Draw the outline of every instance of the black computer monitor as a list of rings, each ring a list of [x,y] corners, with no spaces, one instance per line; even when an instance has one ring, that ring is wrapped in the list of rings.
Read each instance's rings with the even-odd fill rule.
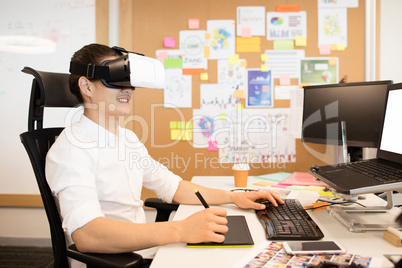
[[[302,141],[322,144],[337,145],[342,145],[341,122],[345,120],[346,130],[346,135],[348,150],[351,155],[352,161],[359,160],[362,156],[362,147],[370,147],[377,148],[381,126],[384,114],[387,90],[387,86],[393,81],[376,81],[369,82],[331,84],[308,86],[304,86],[304,101],[303,114]]]

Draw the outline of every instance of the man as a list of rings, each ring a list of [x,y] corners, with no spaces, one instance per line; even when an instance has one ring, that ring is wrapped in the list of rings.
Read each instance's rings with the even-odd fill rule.
[[[275,205],[283,202],[276,194],[268,191],[260,192],[232,192],[202,187],[181,179],[150,157],[145,147],[133,132],[119,126],[119,119],[130,114],[133,88],[112,88],[104,85],[100,79],[90,79],[84,75],[70,74],[70,90],[84,105],[84,113],[80,121],[65,129],[48,152],[46,163],[46,174],[49,185],[59,206],[65,232],[69,244],[74,243],[81,252],[114,253],[136,251],[146,258],[152,258],[155,252],[154,247],[176,242],[194,243],[207,242],[223,242],[227,229],[226,210],[222,208],[210,208],[200,211],[181,221],[152,223],[146,223],[140,195],[143,186],[152,190],[162,199],[168,202],[173,201],[184,204],[201,204],[193,190],[198,189],[210,205],[233,203],[242,208],[262,209],[266,206],[253,201],[266,198]],[[75,53],[70,62],[86,65],[91,64],[100,66],[103,61],[117,58],[122,54],[104,45],[92,44],[84,47]]]

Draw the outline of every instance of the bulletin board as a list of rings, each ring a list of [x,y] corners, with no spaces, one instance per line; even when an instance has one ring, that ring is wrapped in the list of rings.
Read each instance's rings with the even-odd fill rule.
[[[326,57],[337,58],[339,71],[338,81],[347,74],[348,82],[364,81],[364,9],[365,1],[359,0],[358,7],[347,8],[347,47],[336,50],[332,48],[329,55],[321,55],[318,45],[318,1],[306,0],[291,1],[275,0],[266,1],[256,0],[206,0],[202,1],[190,0],[176,0],[164,1],[152,0],[144,1],[120,1],[120,45],[131,51],[139,52],[151,57],[155,57],[158,50],[169,50],[163,46],[165,38],[170,37],[175,39],[175,45],[173,49],[179,49],[180,31],[189,30],[189,18],[199,19],[199,30],[207,30],[207,21],[212,20],[237,20],[237,7],[248,6],[265,6],[265,12],[274,12],[279,5],[297,5],[301,11],[306,11],[306,46],[295,46],[294,49],[303,49],[306,57]],[[200,109],[200,88],[202,84],[216,84],[218,80],[217,74],[218,64],[216,59],[208,59],[207,80],[202,80],[200,75],[192,75],[192,97],[191,108],[164,108],[164,89],[145,89],[137,88],[134,94],[133,115],[125,121],[125,127],[132,129],[146,146],[151,156],[166,166],[172,171],[184,179],[189,180],[194,176],[225,176],[233,174],[231,168],[234,163],[219,163],[219,151],[211,151],[206,148],[194,148],[191,140],[172,140],[171,131],[171,122],[187,122],[193,118],[193,110]],[[323,165],[333,162],[334,152],[332,147],[314,144],[303,144],[300,139],[296,139],[295,145],[296,155],[296,162],[276,163],[271,164],[265,163],[253,163],[249,175],[259,175],[268,173],[306,171],[312,164]],[[262,61],[261,56],[265,51],[274,49],[274,41],[266,39],[266,34],[260,37],[261,46],[260,51],[252,52],[236,52],[241,59],[247,60],[247,68],[261,68]],[[290,99],[274,99],[273,107],[257,109],[263,109],[290,108]],[[300,85],[300,81],[296,78],[290,78],[290,85]],[[143,195],[144,199],[154,195],[145,190]],[[280,83],[280,79],[276,78],[272,80],[274,87]],[[245,111],[249,108],[245,106],[246,99],[240,99]]]

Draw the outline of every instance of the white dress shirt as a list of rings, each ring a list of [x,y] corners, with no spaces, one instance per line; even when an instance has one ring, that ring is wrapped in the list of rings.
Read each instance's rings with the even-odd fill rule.
[[[180,182],[181,178],[171,172],[164,166],[154,160],[150,157],[146,148],[132,131],[119,127],[117,136],[103,128],[83,115],[80,121],[69,127],[65,128],[49,151],[46,160],[46,177],[59,208],[68,245],[73,243],[71,235],[74,231],[96,218],[101,217],[127,222],[142,223],[146,222],[141,195],[142,186],[154,191],[158,197],[167,202],[171,202]],[[142,254],[144,258],[149,258],[155,251]]]

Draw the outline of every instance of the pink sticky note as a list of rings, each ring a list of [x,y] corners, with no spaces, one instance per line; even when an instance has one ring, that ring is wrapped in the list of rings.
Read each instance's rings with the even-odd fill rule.
[[[319,51],[320,55],[329,55],[331,52],[331,45],[329,44],[321,44],[319,48]]]
[[[290,76],[288,75],[280,75],[280,79],[279,84],[282,86],[290,85]]]
[[[164,40],[164,47],[169,48],[174,48],[175,46],[175,38],[171,37],[165,37]]]
[[[167,57],[168,59],[168,52],[166,51],[159,51],[158,54],[157,59],[163,63],[164,63],[164,61]]]
[[[199,19],[191,18],[188,21],[188,29],[199,29]]]
[[[217,141],[208,141],[208,151],[216,151],[218,150]]]
[[[250,38],[252,36],[252,32],[251,28],[243,27],[241,30],[241,37],[244,38]]]

